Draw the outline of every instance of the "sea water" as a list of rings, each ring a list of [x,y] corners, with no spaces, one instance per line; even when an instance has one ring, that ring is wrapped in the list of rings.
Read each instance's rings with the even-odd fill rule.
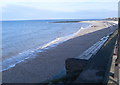
[[[48,47],[53,47],[57,42],[57,44],[67,40],[69,39],[82,28],[85,28],[89,26],[91,24],[85,23],[51,23],[53,22],[60,21],[62,20],[22,20],[20,21],[2,21],[2,56],[2,63],[3,69],[1,70],[6,70],[10,68],[15,66],[16,64],[21,62],[35,55],[35,52],[41,52],[45,50],[43,49],[51,49]],[[63,20],[62,21],[66,21],[67,20]],[[69,19],[68,21],[70,21]]]

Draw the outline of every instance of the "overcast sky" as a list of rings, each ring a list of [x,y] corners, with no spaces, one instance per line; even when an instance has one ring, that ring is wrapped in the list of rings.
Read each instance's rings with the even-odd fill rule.
[[[0,14],[2,14],[2,19],[5,20],[22,20],[40,19],[97,19],[111,17],[117,17],[118,3],[119,0],[0,0],[0,8],[2,8],[2,11],[0,11]]]

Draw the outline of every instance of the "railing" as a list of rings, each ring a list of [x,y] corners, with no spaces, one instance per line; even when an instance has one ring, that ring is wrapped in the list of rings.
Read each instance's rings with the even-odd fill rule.
[[[114,31],[116,32],[110,34],[107,36],[103,38],[87,50],[81,55],[75,58],[68,58],[65,62],[66,71],[66,75],[62,76],[64,77],[58,78],[44,82],[44,84],[62,84],[60,83],[64,84],[69,83],[67,84],[72,83],[72,84],[79,83],[97,83],[106,84],[108,81],[109,77],[109,73],[111,65],[112,59],[113,54],[116,41],[118,32],[118,30]]]

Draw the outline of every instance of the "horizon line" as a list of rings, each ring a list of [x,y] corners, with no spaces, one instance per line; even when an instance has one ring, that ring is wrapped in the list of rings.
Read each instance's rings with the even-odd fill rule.
[[[80,17],[79,19],[75,18],[58,18],[54,19],[15,19],[11,20],[13,19],[9,20],[0,20],[1,21],[21,21],[34,20],[66,20],[64,19],[69,20],[80,20]],[[88,18],[89,19],[107,19],[105,18]],[[84,20],[87,20],[87,17],[86,19]],[[81,17],[81,19],[82,19],[82,18]]]

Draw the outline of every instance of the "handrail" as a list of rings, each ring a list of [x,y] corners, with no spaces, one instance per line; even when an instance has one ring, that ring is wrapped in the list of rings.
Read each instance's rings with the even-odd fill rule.
[[[85,51],[81,56],[83,55],[84,57],[84,53],[89,52],[88,55],[89,57],[89,54],[93,53],[89,59],[84,59],[81,57],[83,59],[80,59],[80,56],[75,58],[68,58],[66,61],[66,69],[67,75],[66,75],[62,77],[57,79],[58,78],[51,80],[50,80],[44,83],[50,84],[53,83],[53,84],[55,83],[59,84],[57,83],[86,83],[84,82],[93,83],[107,83],[108,81],[109,72],[112,60],[113,52],[117,36],[118,31],[117,30],[113,33],[109,34],[109,36],[102,38],[99,42],[98,41],[96,45],[94,43],[94,47],[95,46],[99,45],[98,48],[99,46],[98,50],[94,51],[96,50],[93,50],[97,48],[93,47],[92,46],[93,52]],[[94,79],[92,80],[88,80],[91,79],[93,78],[89,78],[86,79],[87,76],[89,77],[91,76],[88,76],[90,74],[94,73],[93,74],[92,77],[94,74]],[[104,60],[101,61],[97,60],[101,58],[100,57],[104,59]],[[77,68],[79,69],[74,68],[74,64],[75,65],[79,66]],[[102,63],[105,62],[105,65]],[[72,60],[72,64],[71,62]]]

